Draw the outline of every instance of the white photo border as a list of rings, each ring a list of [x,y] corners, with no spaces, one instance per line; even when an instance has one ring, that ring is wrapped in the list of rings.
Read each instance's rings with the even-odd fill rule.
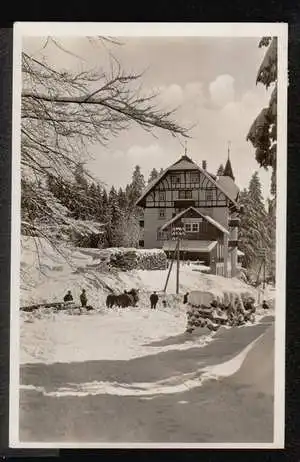
[[[31,22],[18,22],[14,24],[13,67],[13,115],[12,148],[12,192],[11,271],[10,344],[9,447],[14,448],[133,448],[240,449],[284,449],[285,419],[285,358],[286,272],[286,230],[287,162],[287,98],[288,76],[287,67],[288,27],[287,23],[115,23],[111,22],[101,23]],[[20,294],[20,216],[21,179],[20,170],[21,146],[21,67],[22,37],[60,36],[65,37],[98,36],[96,35],[120,37],[171,37],[234,37],[238,38],[272,36],[278,37],[278,55],[277,128],[278,132],[277,147],[277,203],[276,226],[276,305],[275,330],[275,380],[274,403],[274,443],[108,443],[91,442],[81,443],[54,442],[50,443],[40,442],[19,442],[19,369],[20,327],[19,316]]]

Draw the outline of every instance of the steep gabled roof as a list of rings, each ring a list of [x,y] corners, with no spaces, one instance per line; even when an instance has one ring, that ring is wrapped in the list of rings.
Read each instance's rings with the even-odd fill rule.
[[[235,206],[239,205],[237,203],[220,184],[218,184],[216,180],[205,170],[203,169],[187,156],[185,155],[169,167],[164,170],[161,175],[160,175],[149,184],[144,190],[142,194],[136,203],[137,206],[141,205],[142,201],[167,174],[168,172],[176,170],[187,169],[197,170],[204,174],[205,177],[209,179],[214,186],[218,188]]]
[[[193,207],[189,207],[178,214],[163,225],[160,230],[163,231],[167,228],[173,223],[183,216],[189,211],[191,210],[195,212],[199,217],[203,218],[217,228],[223,233],[229,235],[229,231],[222,225],[218,222],[209,216],[205,215],[195,208]]]

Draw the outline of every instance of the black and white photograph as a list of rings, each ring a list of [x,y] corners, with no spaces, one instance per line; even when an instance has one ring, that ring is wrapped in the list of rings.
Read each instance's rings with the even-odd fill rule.
[[[12,246],[11,291],[10,446],[22,448],[148,447],[207,448],[284,448],[286,207],[287,24],[274,23],[21,23],[14,25]]]

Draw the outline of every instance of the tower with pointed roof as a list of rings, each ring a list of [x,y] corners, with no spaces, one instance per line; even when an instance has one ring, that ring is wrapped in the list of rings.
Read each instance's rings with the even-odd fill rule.
[[[228,156],[224,170],[223,175],[223,176],[227,176],[231,178],[232,178],[233,181],[235,181],[235,177],[234,176],[232,167],[230,159],[230,143],[228,146]]]
[[[181,258],[192,260],[201,260],[210,267],[213,273],[227,275],[227,265],[229,249],[228,245],[230,232],[229,227],[229,220],[231,215],[239,206],[237,201],[238,189],[231,176],[222,176],[218,178],[207,170],[207,162],[203,159],[201,167],[189,157],[185,148],[184,154],[174,163],[166,169],[145,189],[137,202],[137,206],[144,208],[144,218],[141,223],[142,233],[140,239],[140,247],[149,248],[163,248],[171,256],[175,249],[175,242],[171,240],[173,226],[185,228],[185,235],[182,247]],[[219,271],[221,267],[224,269],[223,273]]]

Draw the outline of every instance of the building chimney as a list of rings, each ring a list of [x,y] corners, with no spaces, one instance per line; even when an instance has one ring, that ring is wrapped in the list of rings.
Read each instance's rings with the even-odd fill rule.
[[[207,164],[206,160],[203,160],[202,163],[202,169],[205,170],[207,169]]]

